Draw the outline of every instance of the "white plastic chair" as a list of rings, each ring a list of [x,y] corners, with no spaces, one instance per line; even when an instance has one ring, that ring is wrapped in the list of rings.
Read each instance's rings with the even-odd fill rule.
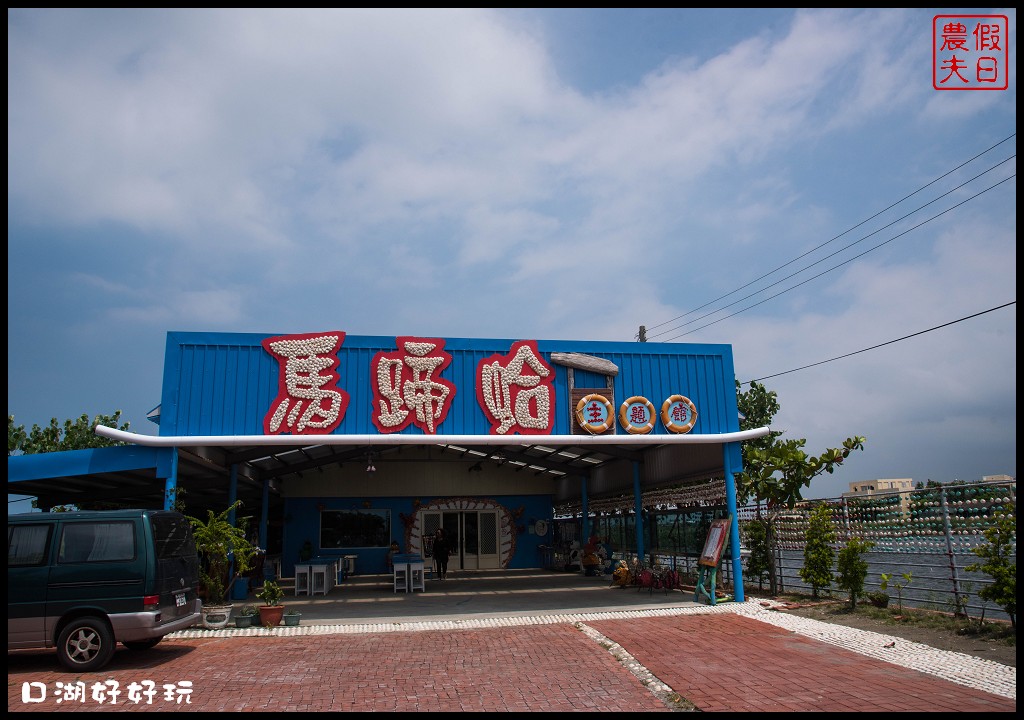
[[[409,564],[408,579],[410,592],[415,590],[425,591],[425,572],[424,563],[422,562],[414,562]]]
[[[295,567],[295,596],[311,594],[311,569],[309,564],[297,564]]]
[[[310,565],[310,595],[320,594],[327,595],[330,588],[329,583],[329,574],[333,565],[325,564]]]
[[[400,591],[404,592],[408,592],[409,576],[409,565],[405,563],[396,562],[394,566],[394,592],[396,593]]]

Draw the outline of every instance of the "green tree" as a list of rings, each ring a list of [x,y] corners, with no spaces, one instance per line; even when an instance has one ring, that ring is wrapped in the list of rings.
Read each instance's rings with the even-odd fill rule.
[[[855,537],[847,541],[846,546],[838,553],[836,583],[839,588],[849,593],[851,609],[855,609],[858,596],[863,593],[864,585],[868,571],[868,563],[862,556],[874,546],[874,542]]]
[[[985,573],[992,579],[992,583],[981,588],[977,593],[980,598],[998,604],[1010,618],[1011,626],[1015,628],[1016,594],[1015,540],[1016,528],[1014,513],[1015,503],[1006,503],[1004,511],[993,515],[993,524],[984,531],[986,543],[972,550],[983,560],[965,567],[968,571]]]
[[[756,518],[743,524],[743,531],[749,552],[745,571],[746,577],[757,580],[759,589],[763,589],[764,581],[768,577],[771,564],[771,556],[767,541],[767,531],[765,519]]]
[[[207,520],[189,516],[189,520],[193,528],[194,541],[201,560],[200,579],[205,589],[207,602],[212,605],[225,605],[231,588],[237,578],[251,569],[258,550],[248,539],[247,528],[242,524],[236,527],[229,520],[229,514],[243,504],[238,500],[218,514],[209,509]]]
[[[755,503],[757,516],[766,520],[766,540],[769,550],[769,582],[771,595],[778,594],[777,570],[775,561],[777,548],[775,527],[778,514],[782,509],[791,509],[802,500],[802,490],[809,486],[814,477],[826,472],[830,474],[855,450],[864,450],[865,437],[856,436],[845,440],[840,448],[828,448],[819,456],[810,456],[804,450],[806,439],[781,440],[782,431],[772,430],[768,435],[741,443],[744,470],[736,476],[737,499],[740,504]],[[745,430],[768,426],[780,408],[776,393],[756,382],[751,382],[749,390],[743,392],[737,380],[737,401],[741,415],[740,428]]]
[[[902,582],[894,578],[893,574],[880,573],[881,582],[879,587],[881,591],[885,592],[890,584],[896,589],[898,598],[898,614],[903,615],[902,592],[912,581],[912,572],[902,573]]]
[[[113,415],[97,415],[92,421],[86,413],[75,420],[67,419],[61,425],[56,418],[52,418],[49,425],[44,428],[34,424],[28,433],[23,425],[16,425],[14,416],[9,414],[9,456],[20,453],[25,454],[33,454],[124,445],[125,443],[97,435],[93,430],[98,424],[127,431],[130,424],[126,422],[119,426],[121,410],[117,410]]]
[[[807,583],[811,585],[813,598],[818,598],[821,590],[830,588],[833,577],[833,564],[835,560],[835,553],[832,545],[836,540],[836,533],[830,507],[824,503],[819,503],[810,513],[804,553],[804,564],[798,574]]]
[[[119,426],[121,411],[117,410],[113,415],[97,415],[91,422],[88,415],[84,414],[75,420],[67,420],[61,425],[56,418],[52,418],[49,425],[44,428],[34,424],[30,432],[26,432],[24,425],[16,425],[14,416],[9,413],[9,456],[21,454],[36,454],[63,451],[117,446],[127,444],[100,436],[93,431],[98,424],[127,431],[130,423],[126,422]],[[84,502],[79,505],[79,509],[87,509],[100,510],[121,507],[117,503],[103,502]],[[72,505],[59,505],[49,509],[56,512],[74,509]],[[38,508],[38,501],[34,498],[31,503],[34,508]]]

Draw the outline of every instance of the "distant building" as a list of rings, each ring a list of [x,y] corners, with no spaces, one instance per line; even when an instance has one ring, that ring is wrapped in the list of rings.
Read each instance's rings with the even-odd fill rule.
[[[913,478],[901,478],[899,479],[878,479],[849,483],[850,491],[842,494],[843,498],[860,497],[879,495],[891,495],[899,492],[899,502],[900,512],[904,515],[909,512],[911,491],[913,487]]]
[[[843,497],[853,497],[876,494],[908,491],[913,489],[913,478],[903,478],[899,479],[881,479],[858,481],[849,484],[850,491],[843,493]]]

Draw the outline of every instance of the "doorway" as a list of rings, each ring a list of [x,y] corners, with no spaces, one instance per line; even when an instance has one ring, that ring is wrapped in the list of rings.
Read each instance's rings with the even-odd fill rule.
[[[499,525],[497,510],[483,509],[485,510],[462,510],[426,511],[421,512],[420,523],[424,540],[423,547],[424,559],[429,560],[433,557],[426,539],[432,537],[438,528],[443,528],[452,546],[449,566],[449,570],[463,570],[496,569],[500,567],[499,548]]]

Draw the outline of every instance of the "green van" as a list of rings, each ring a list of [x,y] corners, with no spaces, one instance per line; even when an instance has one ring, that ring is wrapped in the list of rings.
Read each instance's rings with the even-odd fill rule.
[[[190,522],[177,511],[125,510],[18,514],[8,516],[8,649],[56,648],[59,661],[68,670],[84,672],[99,670],[112,659],[118,641],[131,650],[151,649],[166,635],[201,622],[201,602],[198,598],[199,565]]]

